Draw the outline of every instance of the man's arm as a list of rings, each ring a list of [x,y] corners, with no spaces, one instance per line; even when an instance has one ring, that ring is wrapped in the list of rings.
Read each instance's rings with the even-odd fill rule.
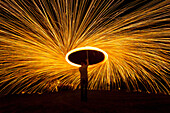
[[[89,61],[90,60],[86,59],[87,65],[89,65]]]
[[[88,50],[86,51],[87,53],[87,60],[86,58],[87,67],[89,65],[88,54]]]

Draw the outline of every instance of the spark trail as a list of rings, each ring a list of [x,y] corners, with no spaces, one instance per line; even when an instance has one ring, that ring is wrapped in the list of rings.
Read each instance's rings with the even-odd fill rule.
[[[115,89],[126,88],[128,91],[133,90],[140,90],[149,92],[169,94],[170,84],[169,80],[170,54],[170,17],[170,2],[167,0],[115,0],[47,0],[21,0],[2,0],[0,3],[0,89],[1,94],[28,92],[29,93],[42,92],[47,89],[51,91],[57,90],[57,86],[60,84],[72,85],[74,89],[79,88],[80,80],[79,72],[77,68],[67,63],[65,59],[66,54],[71,50],[76,48],[88,46],[100,48],[108,54],[108,60],[102,64],[97,64],[88,68],[89,84],[88,88],[91,90],[96,89],[108,89],[108,85]]]

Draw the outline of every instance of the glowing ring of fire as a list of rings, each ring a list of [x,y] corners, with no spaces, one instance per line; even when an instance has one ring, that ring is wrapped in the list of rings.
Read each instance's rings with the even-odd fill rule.
[[[72,65],[77,67],[81,67],[81,65],[74,63],[69,60],[69,55],[75,52],[83,50],[93,50],[98,51],[102,53],[103,53],[104,57],[104,60],[101,62],[99,63],[104,63],[108,58],[108,54],[104,51],[100,49],[95,47],[91,47],[87,46],[88,47],[83,47],[74,49],[70,51],[67,53],[65,58],[68,63]]]

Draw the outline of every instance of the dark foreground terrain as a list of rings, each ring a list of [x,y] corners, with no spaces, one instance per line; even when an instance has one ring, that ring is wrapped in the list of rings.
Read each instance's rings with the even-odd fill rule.
[[[81,102],[80,99],[80,91],[63,91],[61,92],[56,93],[34,94],[12,95],[8,95],[1,97],[0,98],[0,113],[170,113],[170,96],[168,95],[157,94],[135,93],[130,93],[119,91],[120,92],[112,91],[88,91],[88,101],[86,102]]]

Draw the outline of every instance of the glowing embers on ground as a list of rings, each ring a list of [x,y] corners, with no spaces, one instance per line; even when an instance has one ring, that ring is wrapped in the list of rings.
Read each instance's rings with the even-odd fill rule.
[[[104,63],[108,58],[108,54],[104,51],[98,48],[94,47],[80,47],[82,48],[77,48],[72,50],[67,53],[65,58],[68,63],[74,66],[80,67],[81,65],[80,66],[81,61],[85,61],[87,59],[87,55],[89,60],[89,65],[91,65],[99,63]]]

